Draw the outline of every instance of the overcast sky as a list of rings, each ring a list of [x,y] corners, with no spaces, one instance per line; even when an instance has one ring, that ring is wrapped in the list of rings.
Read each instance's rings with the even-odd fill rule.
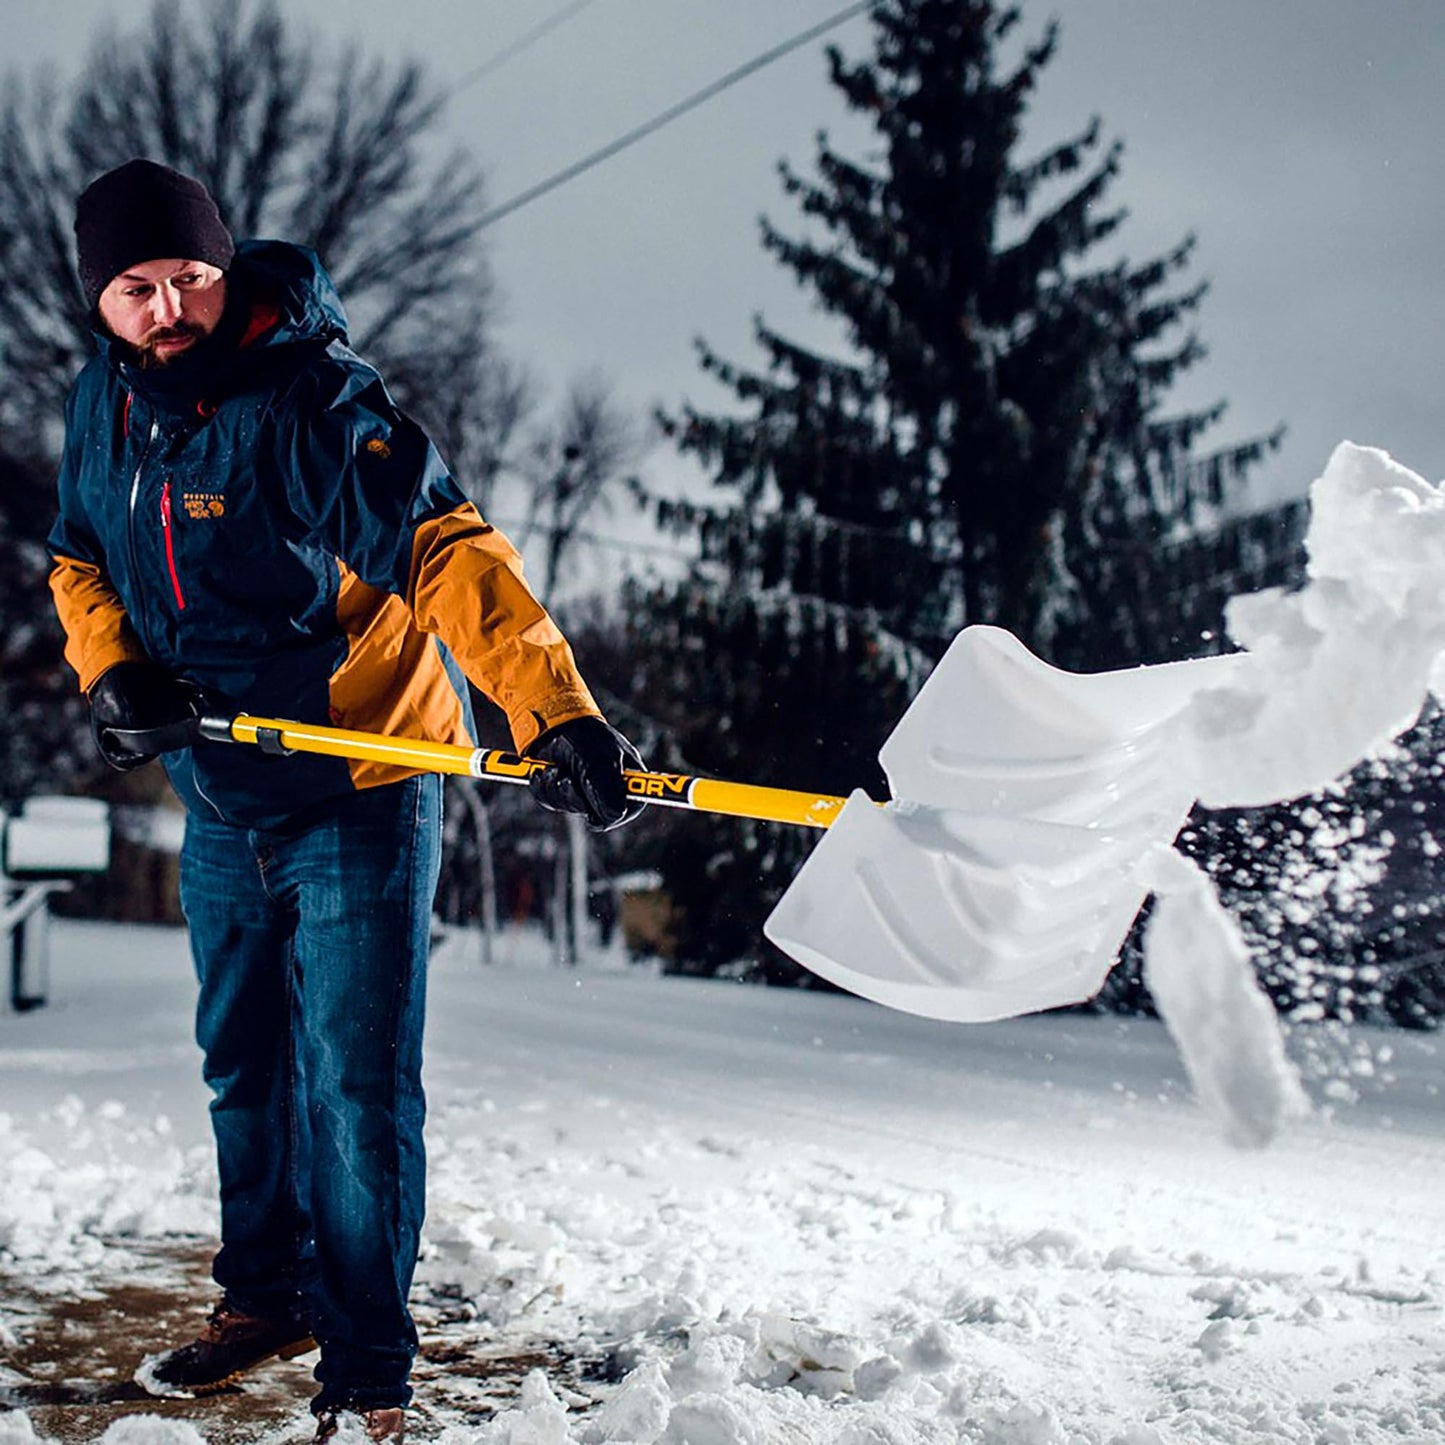
[[[1228,398],[1232,409],[1213,439],[1220,444],[1286,422],[1290,438],[1262,484],[1276,493],[1303,491],[1341,438],[1381,446],[1434,481],[1445,472],[1440,406],[1442,190],[1438,147],[1445,130],[1445,2],[1408,0],[1023,0],[1025,33],[1061,18],[1062,44],[1036,98],[1029,139],[1041,146],[1070,134],[1096,113],[1127,148],[1115,198],[1131,210],[1122,246],[1140,260],[1198,232],[1197,272],[1214,286],[1199,323],[1211,355],[1177,395],[1182,404]],[[859,134],[825,79],[821,40],[760,72],[615,159],[500,222],[488,233],[491,259],[506,306],[505,341],[556,395],[569,375],[600,367],[639,411],[689,398],[717,401],[698,373],[691,342],[701,334],[726,355],[752,363],[752,314],[804,339],[827,334],[805,298],[758,247],[756,218],[765,211],[787,230],[794,216],[775,179],[779,157],[807,168],[819,127],[843,141]],[[327,43],[356,37],[375,53],[418,55],[444,85],[461,79],[549,16],[576,9],[554,31],[454,97],[444,124],[483,163],[493,202],[507,199],[792,34],[843,9],[844,0],[579,0],[388,0],[283,0],[283,10]],[[0,0],[6,58],[12,67],[77,64],[112,0]],[[856,54],[866,48],[871,27],[860,17],[828,37]]]

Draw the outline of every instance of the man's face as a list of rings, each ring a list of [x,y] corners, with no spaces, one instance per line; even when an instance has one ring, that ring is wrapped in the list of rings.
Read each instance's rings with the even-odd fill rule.
[[[204,262],[184,260],[159,260],[135,264],[111,280],[99,297],[99,317],[114,336],[135,350],[143,367],[162,366],[193,348],[201,340],[212,333],[221,319],[225,301],[225,275],[219,268]]]

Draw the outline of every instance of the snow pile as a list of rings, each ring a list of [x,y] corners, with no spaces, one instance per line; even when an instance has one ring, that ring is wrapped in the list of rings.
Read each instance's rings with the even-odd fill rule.
[[[109,1425],[98,1439],[97,1445],[207,1445],[206,1437],[193,1425],[183,1420],[168,1419],[158,1415],[138,1414],[120,1419]]]
[[[34,1131],[21,1128],[9,1114],[0,1113],[0,1153],[5,1178],[0,1193],[0,1257],[39,1264],[58,1272],[92,1267],[104,1253],[107,1241],[175,1234],[211,1235],[217,1227],[216,1182],[210,1151],[203,1147],[181,1148],[174,1139],[171,1122],[165,1114],[136,1119],[119,1099],[106,1099],[89,1108],[73,1093],[42,1114]]]
[[[828,1335],[827,1364],[798,1349],[798,1336],[823,1338],[826,1333],[788,1320],[750,1317],[734,1326],[699,1326],[683,1352],[669,1363],[651,1359],[634,1370],[590,1419],[578,1420],[539,1370],[527,1377],[516,1405],[477,1430],[452,1430],[442,1437],[446,1445],[719,1445],[773,1445],[780,1441],[837,1445],[934,1445],[966,1440],[975,1445],[1067,1445],[1070,1436],[1051,1407],[998,1399],[996,1378],[973,1372],[974,1345],[964,1327],[937,1324],[921,1339],[892,1341],[905,1360],[886,1353],[870,1357],[858,1340]],[[1113,1437],[1143,1443],[1147,1435]]]
[[[415,1301],[422,1327],[417,1434],[450,1445],[1230,1445],[1267,1440],[1293,1445],[1403,1445],[1445,1438],[1439,1386],[1445,1059],[1437,1039],[1393,1034],[1395,1082],[1361,1079],[1361,1101],[1330,1122],[1307,1119],[1267,1152],[1228,1149],[1189,1100],[1168,1035],[1154,1020],[1050,1015],[965,1030],[834,995],[522,965],[509,936],[486,969],[454,939],[434,959],[427,1038],[431,1191]],[[35,1214],[20,1256],[0,1248],[0,1388],[64,1379],[65,1322],[44,1312],[164,1269],[167,1256],[193,1258],[200,1212],[213,1240],[213,1180],[187,1171],[207,1127],[188,1015],[194,988],[180,932],[57,923],[51,1007],[0,1019],[0,1094],[10,1115],[0,1163],[30,1160],[18,1174],[0,1173],[0,1211]],[[96,1406],[0,1413],[0,1445],[34,1445],[35,1436],[134,1445],[309,1439],[305,1368],[276,1364],[236,1394],[124,1418]],[[127,1369],[157,1343],[149,1321],[118,1315],[114,1359]],[[516,1363],[503,1389],[485,1367],[488,1356]]]

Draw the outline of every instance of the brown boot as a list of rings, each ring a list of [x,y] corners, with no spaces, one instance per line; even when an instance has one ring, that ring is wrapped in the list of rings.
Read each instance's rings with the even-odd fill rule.
[[[272,1357],[290,1359],[316,1347],[307,1325],[294,1320],[273,1320],[252,1316],[232,1307],[223,1299],[212,1311],[199,1337],[183,1346],[146,1357],[134,1378],[153,1395],[199,1396],[223,1389],[251,1368]]]
[[[405,1411],[399,1407],[378,1408],[367,1409],[344,1409],[325,1411],[319,1416],[315,1442],[320,1445],[337,1435],[344,1423],[358,1427],[367,1439],[380,1445],[403,1445],[405,1432]]]

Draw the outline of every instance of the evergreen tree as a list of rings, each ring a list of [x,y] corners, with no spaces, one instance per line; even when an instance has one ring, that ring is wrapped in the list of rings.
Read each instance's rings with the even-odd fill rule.
[[[830,50],[831,77],[852,109],[867,114],[880,135],[882,164],[855,164],[821,140],[815,180],[782,166],[784,188],[825,231],[822,239],[789,237],[765,221],[762,242],[844,326],[850,347],[841,357],[806,350],[760,323],[757,335],[770,363],[765,373],[746,371],[704,349],[703,365],[751,408],[745,417],[684,413],[676,436],[739,501],[725,534],[743,527],[765,569],[758,580],[852,606],[875,606],[889,629],[934,656],[964,622],[997,622],[1067,666],[1140,662],[1199,649],[1159,582],[1178,574],[1181,549],[1199,571],[1217,571],[1213,550],[1237,557],[1278,527],[1288,545],[1295,512],[1254,529],[1220,529],[1220,507],[1273,437],[1193,461],[1193,445],[1224,408],[1161,416],[1167,390],[1204,352],[1188,325],[1206,287],[1168,290],[1193,253],[1193,238],[1144,265],[1092,260],[1125,217],[1105,202],[1120,165],[1121,146],[1104,147],[1098,122],[1033,159],[1013,160],[1029,96],[1057,43],[1054,26],[1002,75],[997,53],[1020,13],[982,0],[879,0],[875,58],[855,65]],[[823,564],[815,575],[787,575],[776,530],[803,517]],[[876,572],[895,580],[905,570],[908,585],[875,590]],[[1217,528],[1214,546],[1184,546]]]
[[[1295,556],[1303,508],[1229,522],[1224,508],[1274,436],[1196,461],[1193,449],[1223,407],[1172,415],[1161,411],[1171,384],[1203,354],[1190,325],[1206,288],[1180,283],[1194,240],[1142,265],[1096,258],[1125,218],[1105,201],[1120,168],[1121,146],[1104,144],[1098,122],[1033,158],[1015,158],[1028,99],[1056,47],[1056,26],[1003,65],[1020,10],[983,0],[876,0],[874,55],[858,63],[829,50],[831,81],[876,131],[880,146],[866,161],[847,159],[820,136],[815,178],[781,166],[783,188],[815,225],[800,237],[763,222],[763,244],[842,326],[834,352],[808,350],[759,322],[765,369],[747,370],[702,347],[703,368],[737,395],[742,414],[684,413],[664,422],[726,494],[720,506],[661,505],[661,520],[699,539],[699,562],[685,582],[638,599],[639,638],[674,636],[684,666],[644,668],[646,695],[698,766],[789,784],[796,776],[838,792],[877,773],[870,759],[911,691],[962,624],[1002,624],[1059,665],[1092,670],[1211,650],[1228,592],[1281,580]],[[796,845],[718,847],[709,861],[745,858],[725,897],[755,925],[791,875]],[[717,956],[717,910],[700,899],[679,944],[684,956]],[[670,887],[689,886],[663,857]]]

